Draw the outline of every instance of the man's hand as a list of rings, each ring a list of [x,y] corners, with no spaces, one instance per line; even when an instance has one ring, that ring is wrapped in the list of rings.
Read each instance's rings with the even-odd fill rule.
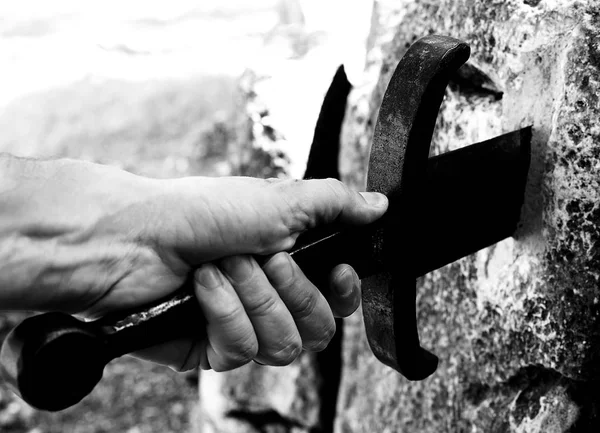
[[[183,339],[141,352],[140,356],[183,370],[200,366],[220,371],[235,368],[252,360],[271,365],[285,365],[293,361],[302,350],[323,350],[335,332],[334,316],[345,317],[357,308],[360,298],[359,281],[353,269],[343,264],[332,270],[329,287],[316,288],[285,251],[291,248],[301,232],[323,224],[355,225],[372,222],[384,214],[388,201],[380,194],[353,192],[336,180],[316,180],[304,181],[193,177],[171,180],[147,179],[101,165],[64,161],[36,162],[37,170],[9,166],[0,186],[0,284],[9,288],[0,295],[0,308],[68,311],[90,317],[97,317],[113,311],[138,307],[168,295],[181,286],[190,272],[194,272],[195,290],[204,318],[198,317],[199,327],[205,319],[207,334],[193,339]],[[256,256],[270,256],[262,266],[257,263]]]

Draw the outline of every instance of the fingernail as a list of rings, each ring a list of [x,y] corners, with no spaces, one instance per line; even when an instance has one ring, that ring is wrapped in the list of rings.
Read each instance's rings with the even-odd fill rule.
[[[245,255],[238,255],[225,258],[220,262],[220,267],[231,281],[238,283],[245,283],[252,277],[255,271],[255,267],[253,259],[249,256]]]
[[[195,278],[198,284],[208,289],[213,289],[218,288],[221,284],[221,279],[218,271],[214,265],[209,263],[203,265],[197,270],[195,274]]]
[[[383,207],[387,206],[388,202],[387,197],[383,194],[375,192],[360,192],[360,193],[369,205],[376,207]]]
[[[290,281],[294,276],[294,270],[292,265],[290,256],[286,253],[278,253],[269,259],[267,263],[268,276],[274,286],[285,286],[289,285]]]
[[[360,281],[358,277],[354,271],[350,268],[344,269],[339,277],[341,284],[337,284],[335,287],[336,292],[339,296],[343,298],[348,297],[360,286]]]

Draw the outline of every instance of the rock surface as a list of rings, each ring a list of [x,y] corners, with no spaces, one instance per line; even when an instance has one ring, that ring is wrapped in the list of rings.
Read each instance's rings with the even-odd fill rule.
[[[300,358],[292,365],[285,368],[262,366],[252,363],[226,374],[215,373],[211,371],[201,373],[200,399],[202,414],[202,433],[235,433],[258,432],[272,433],[287,432],[301,433],[310,431],[319,424],[320,398],[319,391],[321,378],[314,367],[314,356],[306,355]]]
[[[471,44],[471,81],[457,80],[450,85],[437,122],[431,151],[439,153],[533,124],[532,161],[520,226],[514,237],[420,278],[418,286],[418,319],[423,345],[441,357],[439,371],[424,382],[409,382],[377,361],[368,349],[361,318],[356,317],[346,329],[342,385],[338,405],[337,432],[389,431],[418,432],[458,431],[533,432],[597,431],[599,427],[597,382],[600,378],[600,144],[600,71],[600,14],[598,1],[406,1],[376,1],[364,84],[352,93],[346,118],[341,165],[343,180],[357,188],[364,188],[368,153],[379,104],[397,62],[412,42],[426,34],[446,34]]]

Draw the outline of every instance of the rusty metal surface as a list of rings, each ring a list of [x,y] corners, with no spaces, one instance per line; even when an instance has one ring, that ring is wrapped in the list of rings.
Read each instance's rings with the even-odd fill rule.
[[[391,79],[383,99],[375,129],[368,172],[368,190],[385,193],[390,199],[390,209],[381,227],[372,234],[370,246],[374,259],[384,271],[363,280],[363,308],[368,339],[374,354],[383,362],[412,380],[423,380],[436,370],[438,361],[436,356],[420,346],[416,315],[416,277],[424,274],[512,235],[518,223],[530,158],[531,129],[527,128],[429,159],[430,142],[445,88],[451,76],[469,57],[469,49],[467,45],[453,38],[429,35],[413,44],[400,62]]]
[[[383,227],[372,236],[373,252],[388,270],[363,281],[363,308],[368,339],[373,352],[381,361],[399,371],[407,378],[413,380],[424,379],[436,370],[438,362],[437,357],[420,346],[416,318],[416,282],[412,270],[415,266],[414,246],[419,235],[417,226],[419,215],[416,211],[419,204],[421,190],[425,180],[431,138],[442,99],[451,74],[457,70],[469,57],[470,49],[465,43],[449,37],[427,36],[414,43],[402,58],[389,83],[381,105],[372,143],[367,182],[367,190],[385,193],[390,199],[391,214],[395,216],[394,222],[387,218]]]

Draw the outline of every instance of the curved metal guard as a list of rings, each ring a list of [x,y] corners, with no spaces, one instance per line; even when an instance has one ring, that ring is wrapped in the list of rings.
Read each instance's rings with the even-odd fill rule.
[[[381,228],[374,233],[371,240],[371,246],[374,256],[388,270],[363,280],[363,305],[366,327],[370,345],[374,353],[381,361],[397,370],[410,380],[422,380],[436,371],[438,358],[420,346],[416,320],[416,277],[413,264],[414,256],[411,246],[416,244],[416,226],[418,215],[414,210],[419,208],[420,190],[425,181],[430,143],[440,105],[450,77],[470,56],[469,45],[453,38],[440,36],[427,36],[414,43],[404,55],[392,77],[383,99],[375,129],[370,158],[367,189],[384,193],[390,198],[390,215],[395,216],[393,221],[388,217]]]

